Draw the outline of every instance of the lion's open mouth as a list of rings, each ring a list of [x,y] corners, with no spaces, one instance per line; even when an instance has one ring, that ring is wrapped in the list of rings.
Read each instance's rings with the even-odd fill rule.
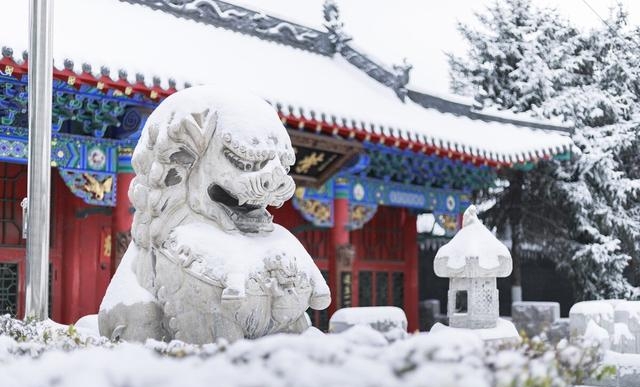
[[[255,232],[262,231],[264,225],[270,225],[272,220],[272,214],[271,216],[264,206],[253,205],[246,203],[240,206],[238,198],[233,195],[222,187],[216,184],[211,184],[207,191],[211,200],[221,205],[221,206],[240,231],[247,232]]]

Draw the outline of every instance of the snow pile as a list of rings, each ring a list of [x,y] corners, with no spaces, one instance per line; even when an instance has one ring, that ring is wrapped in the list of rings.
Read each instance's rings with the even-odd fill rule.
[[[433,333],[445,330],[449,330],[453,335],[461,332],[467,332],[476,336],[485,341],[490,341],[494,340],[505,341],[516,340],[516,342],[520,342],[520,337],[514,324],[510,321],[498,317],[496,327],[492,328],[476,329],[456,328],[447,326],[439,322],[438,322],[431,328],[431,332]]]
[[[383,334],[389,342],[406,338],[407,334],[407,319],[404,311],[400,308],[392,306],[372,306],[370,307],[364,307],[342,308],[336,311],[331,317],[329,324],[329,331],[333,333],[339,333],[358,325],[366,325]]]
[[[607,330],[598,325],[594,320],[589,320],[585,331],[584,336],[585,337],[592,340],[596,340],[599,344],[604,346],[608,349],[609,348],[610,336]]]
[[[135,243],[131,242],[124,255],[115,274],[110,283],[109,290],[105,295],[100,306],[100,310],[110,310],[118,304],[131,305],[138,303],[149,303],[154,301],[154,296],[146,289],[139,284],[134,271],[134,266],[135,259],[139,252],[138,248]]]
[[[302,335],[278,334],[251,341],[241,340],[230,344],[224,341],[198,346],[175,341],[168,343],[149,340],[146,344],[116,343],[81,335],[72,327],[53,327],[49,324],[22,323],[3,315],[0,319],[0,373],[3,387],[26,386],[208,386],[213,385],[236,386],[417,386],[436,387],[543,386],[562,387],[582,382],[583,378],[599,371],[597,365],[604,355],[597,347],[572,345],[563,340],[556,349],[541,342],[526,341],[522,344],[501,347],[484,344],[478,337],[463,333],[419,333],[389,344],[382,334],[366,326],[359,325],[339,334],[325,334],[312,327]]]

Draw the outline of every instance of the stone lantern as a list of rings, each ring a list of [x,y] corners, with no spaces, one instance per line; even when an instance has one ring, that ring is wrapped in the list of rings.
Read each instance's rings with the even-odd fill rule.
[[[448,294],[448,310],[449,326],[456,328],[483,329],[496,327],[499,316],[499,299],[496,278],[509,276],[512,270],[512,260],[509,250],[478,220],[476,207],[472,205],[465,212],[463,216],[463,227],[450,241],[439,249],[434,260],[434,271],[437,276],[450,278],[450,284]]]

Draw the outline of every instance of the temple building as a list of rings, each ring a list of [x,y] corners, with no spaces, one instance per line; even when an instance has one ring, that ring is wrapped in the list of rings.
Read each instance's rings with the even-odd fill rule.
[[[224,84],[252,91],[273,104],[293,141],[297,160],[291,171],[298,187],[293,199],[272,212],[275,221],[290,229],[304,244],[329,282],[334,298],[329,310],[311,314],[315,325],[326,327],[329,314],[337,308],[349,306],[392,305],[404,308],[410,330],[418,329],[418,255],[416,215],[430,212],[446,236],[453,236],[461,224],[461,215],[471,203],[473,192],[492,185],[500,168],[530,168],[537,160],[568,157],[572,145],[567,127],[515,116],[475,110],[470,102],[427,94],[409,87],[411,65],[382,63],[353,44],[358,38],[346,35],[335,3],[324,3],[324,28],[311,28],[262,11],[217,0],[189,1],[155,0],[69,0],[57,2],[54,20],[54,78],[52,160],[52,216],[50,262],[50,313],[53,320],[69,323],[84,315],[96,312],[108,283],[128,243],[132,212],[127,193],[132,174],[130,159],[146,118],[158,103],[181,87],[169,76],[199,84]],[[20,204],[27,190],[27,52],[27,2],[10,2],[2,9],[10,16],[0,26],[0,200],[0,312],[23,313],[25,284],[25,241],[22,237],[23,217]],[[160,67],[174,73],[154,76]]]

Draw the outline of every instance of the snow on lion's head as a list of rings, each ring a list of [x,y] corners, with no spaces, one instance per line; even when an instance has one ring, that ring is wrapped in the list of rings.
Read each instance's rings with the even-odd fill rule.
[[[267,102],[256,96],[213,86],[200,86],[183,90],[170,96],[161,103],[148,118],[132,158],[132,163],[136,176],[129,189],[129,197],[136,210],[132,230],[133,241],[140,247],[148,249],[150,243],[161,244],[171,229],[180,224],[197,221],[215,224],[227,232],[260,233],[273,230],[272,217],[266,210],[266,206],[280,206],[293,195],[295,184],[287,172],[296,159],[289,137],[276,112]]]

